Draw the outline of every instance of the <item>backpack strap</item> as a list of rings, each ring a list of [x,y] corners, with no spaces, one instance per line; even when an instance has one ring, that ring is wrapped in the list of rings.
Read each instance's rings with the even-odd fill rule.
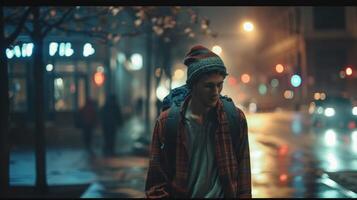
[[[170,110],[169,111],[168,118],[166,122],[165,131],[165,136],[164,134],[165,141],[162,147],[162,149],[167,149],[163,151],[166,152],[166,156],[168,163],[168,171],[169,169],[168,176],[169,180],[172,180],[175,173],[176,163],[176,141],[178,133],[179,113],[180,108],[180,104],[175,102],[176,103],[173,103]]]
[[[225,96],[221,98],[223,104],[223,108],[227,116],[229,123],[229,131],[231,136],[233,147],[235,151],[235,152],[239,152],[239,146],[238,144],[240,131],[239,128],[238,117],[240,117],[237,113],[235,104],[234,103],[231,98]]]

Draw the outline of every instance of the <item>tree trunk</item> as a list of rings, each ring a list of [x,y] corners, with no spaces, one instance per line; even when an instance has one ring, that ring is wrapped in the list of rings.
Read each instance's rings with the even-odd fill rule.
[[[147,59],[146,74],[146,95],[145,108],[145,130],[149,133],[151,132],[150,127],[150,105],[151,87],[151,78],[152,74],[151,71],[152,53],[152,35],[150,27],[147,33],[147,39],[146,43],[147,47],[146,52]]]
[[[39,192],[43,193],[47,191],[46,168],[46,144],[44,126],[44,77],[43,54],[43,43],[44,37],[41,32],[40,18],[40,12],[39,7],[35,7],[33,12],[34,16],[34,30],[33,34],[34,50],[34,71],[35,97],[35,148],[36,170],[36,188]]]
[[[5,50],[6,48],[5,43],[4,26],[4,22],[3,17],[4,19],[3,7],[1,7],[0,14],[0,43],[1,47],[0,60],[0,108],[1,112],[0,113],[0,168],[0,197],[4,197],[7,196],[9,187],[9,162],[8,129],[9,102],[8,93],[8,74],[7,59],[5,55]]]

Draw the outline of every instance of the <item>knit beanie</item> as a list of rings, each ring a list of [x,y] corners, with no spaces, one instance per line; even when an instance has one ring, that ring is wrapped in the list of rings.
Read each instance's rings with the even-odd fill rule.
[[[187,74],[187,80],[186,82],[189,87],[191,87],[194,80],[196,80],[202,75],[208,72],[214,71],[218,71],[223,73],[225,76],[228,75],[226,71],[226,68],[222,60],[219,56],[208,49],[207,48],[200,45],[195,45],[197,46],[192,47],[188,53],[186,55],[184,60],[184,64],[188,67]]]

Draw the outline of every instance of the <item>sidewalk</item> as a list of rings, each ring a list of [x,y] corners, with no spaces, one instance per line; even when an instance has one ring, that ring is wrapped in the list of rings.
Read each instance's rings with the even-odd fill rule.
[[[340,188],[343,192],[345,194],[349,197],[352,198],[357,198],[357,171],[341,171],[337,172],[326,172],[327,176],[334,182],[326,183],[327,184],[337,188]]]
[[[96,133],[93,139],[95,156],[91,156],[84,150],[83,145],[80,140],[80,131],[73,128],[63,127],[63,132],[59,131],[59,135],[48,137],[48,143],[46,155],[47,178],[47,182],[50,188],[62,186],[63,187],[89,186],[81,193],[80,197],[86,198],[123,197],[144,197],[144,186],[148,160],[146,156],[136,154],[134,145],[139,146],[141,145],[134,142],[144,134],[143,122],[135,117],[127,121],[117,134],[116,145],[116,155],[112,157],[105,157],[102,155],[101,140],[101,133]],[[10,157],[10,184],[12,188],[17,188],[35,186],[35,159],[33,149],[19,149],[12,149]],[[60,145],[68,140],[67,145]]]

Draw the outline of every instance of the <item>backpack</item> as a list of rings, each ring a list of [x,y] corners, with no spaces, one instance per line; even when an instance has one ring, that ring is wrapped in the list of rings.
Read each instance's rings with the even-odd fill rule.
[[[176,165],[176,143],[177,129],[179,117],[179,112],[181,104],[186,97],[189,93],[188,85],[184,85],[174,89],[164,98],[162,105],[161,111],[165,111],[166,109],[171,108],[169,112],[165,127],[164,142],[161,146],[161,150],[166,149],[167,157],[169,165],[168,167],[169,169],[168,177],[172,180]],[[238,139],[239,128],[239,124],[237,123],[239,116],[236,111],[236,108],[232,99],[226,96],[219,96],[223,103],[223,109],[227,116],[229,123],[229,131],[231,135],[233,146],[235,152],[239,152]]]

